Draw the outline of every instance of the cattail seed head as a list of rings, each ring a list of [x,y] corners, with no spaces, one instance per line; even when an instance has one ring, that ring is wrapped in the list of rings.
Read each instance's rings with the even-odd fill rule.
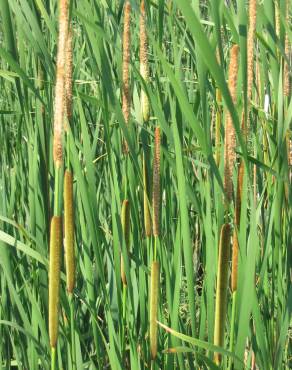
[[[124,12],[124,19],[123,42],[123,53],[122,80],[123,84],[122,93],[122,108],[125,121],[127,123],[129,122],[130,110],[130,93],[129,70],[130,57],[131,39],[130,25],[131,19],[131,6],[129,1],[126,1]]]
[[[70,171],[66,170],[64,178],[64,220],[65,228],[64,226],[65,236],[65,257],[66,267],[67,285],[67,289],[68,293],[72,293],[75,283],[75,263],[74,240],[74,222],[73,199],[73,177]]]
[[[51,222],[50,247],[49,277],[49,329],[50,347],[55,348],[57,343],[58,331],[59,300],[60,278],[61,250],[62,242],[62,226],[61,217],[57,216],[53,216]]]
[[[68,0],[61,0],[60,3],[59,24],[58,47],[57,59],[56,82],[55,93],[54,116],[54,128],[53,151],[53,156],[56,168],[57,167],[58,169],[61,165],[63,154],[62,136],[63,128],[63,123],[65,108],[65,68],[66,46],[69,16],[69,5]]]
[[[66,114],[68,121],[70,121],[72,117],[72,90],[73,82],[72,78],[73,64],[73,55],[72,51],[73,33],[72,26],[68,29],[68,33],[66,43],[66,59],[65,80],[65,90],[66,98],[65,102],[66,106]],[[64,127],[67,132],[68,129],[67,124],[66,123]]]
[[[226,199],[226,206],[228,206],[232,199],[233,187],[232,179],[233,171],[234,166],[236,158],[235,152],[236,144],[236,135],[234,127],[231,116],[228,111],[227,114],[225,129],[225,136],[224,159],[224,187]],[[238,72],[238,55],[239,47],[236,45],[234,45],[231,50],[229,70],[228,80],[229,79],[228,84],[231,96],[234,104],[236,103],[236,91]]]
[[[159,285],[159,262],[155,261],[153,261],[151,267],[151,275],[150,298],[150,348],[152,361],[156,358],[157,354],[157,317],[158,307]]]
[[[154,236],[159,236],[160,232],[160,140],[161,142],[160,133],[160,128],[156,126],[155,133],[154,151],[153,170],[153,201],[152,199],[153,207],[153,232]]]
[[[127,250],[129,249],[130,233],[130,205],[128,200],[124,200],[122,205],[121,216],[121,221],[123,233],[126,245]],[[123,285],[127,285],[126,276],[124,268],[124,261],[122,253],[121,256],[121,277],[123,284]]]
[[[214,340],[214,344],[223,348],[224,344],[224,334],[226,314],[227,297],[228,279],[228,267],[230,252],[230,231],[231,229],[229,224],[224,224],[221,229],[221,232],[219,245],[218,268],[217,278],[216,293],[215,318]],[[221,360],[221,355],[215,352],[214,357],[216,364],[219,364]]]
[[[142,0],[140,8],[140,73],[146,83],[149,81],[149,70],[147,54],[147,50],[148,46],[146,28],[146,22],[145,5],[144,0]],[[148,96],[142,88],[141,95],[141,102],[142,114],[144,122],[149,121],[150,112],[150,108]]]

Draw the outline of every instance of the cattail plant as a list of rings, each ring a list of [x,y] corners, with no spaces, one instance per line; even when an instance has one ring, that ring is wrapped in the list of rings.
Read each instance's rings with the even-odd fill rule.
[[[130,27],[131,17],[131,8],[130,1],[127,0],[125,4],[124,13],[124,18],[123,41],[123,51],[122,74],[122,108],[124,119],[127,125],[129,123],[130,111],[131,100],[130,93],[130,86],[129,69],[130,59],[131,37]],[[124,148],[126,154],[129,150],[126,141],[124,141]]]
[[[148,44],[147,40],[146,25],[146,20],[145,5],[144,0],[142,0],[140,7],[140,73],[146,83],[150,82],[149,81],[149,70],[147,52]],[[145,236],[148,237],[151,235],[151,219],[149,205],[149,190],[148,173],[149,169],[146,162],[146,154],[144,151],[143,160],[143,180],[144,192],[143,191],[144,202],[143,206],[144,212],[144,220]],[[145,124],[149,121],[150,113],[149,99],[143,88],[141,90],[141,105],[142,117]]]
[[[66,266],[67,288],[68,294],[72,294],[74,288],[75,282],[75,264],[74,241],[74,223],[73,200],[73,178],[72,173],[66,169],[64,179],[64,222],[65,244],[65,260]]]
[[[58,334],[59,291],[60,280],[61,248],[62,233],[61,230],[61,221],[59,205],[59,173],[63,158],[63,124],[65,109],[65,71],[66,45],[69,16],[69,0],[61,0],[59,10],[59,26],[58,47],[56,73],[55,102],[54,111],[54,128],[53,151],[53,156],[55,168],[55,192],[54,215],[51,221],[50,250],[49,290],[49,335],[52,354],[51,365],[52,369],[55,369],[56,355],[56,346]]]
[[[152,201],[153,205],[153,232],[155,240],[154,241],[154,254],[153,261],[151,267],[151,276],[150,299],[150,346],[151,356],[152,360],[155,360],[157,353],[157,313],[158,309],[159,277],[159,264],[156,260],[157,256],[157,244],[160,233],[160,143],[161,139],[160,134],[160,128],[156,127],[155,131],[154,140],[154,148],[153,171],[153,197]]]
[[[221,347],[224,347],[224,331],[226,315],[228,276],[228,268],[230,249],[230,224],[227,222],[222,226],[219,247],[217,282],[216,296],[215,317],[214,344]],[[226,217],[228,217],[229,208],[233,195],[233,185],[232,176],[236,157],[235,153],[236,141],[235,131],[230,113],[228,111],[227,115],[225,129],[224,165],[224,182],[225,202]],[[230,61],[228,79],[229,80],[228,85],[234,105],[236,101],[236,91],[238,71],[238,55],[239,49],[237,45],[234,45],[231,50],[230,55]],[[218,365],[222,359],[219,354],[215,353],[215,361]]]

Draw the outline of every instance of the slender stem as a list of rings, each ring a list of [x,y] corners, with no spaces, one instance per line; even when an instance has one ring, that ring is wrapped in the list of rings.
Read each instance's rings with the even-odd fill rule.
[[[127,285],[123,284],[123,288],[122,305],[122,336],[121,340],[122,344],[122,353],[124,353],[125,349],[125,344],[126,342],[124,338],[126,329],[126,309],[127,291]]]
[[[74,298],[72,293],[69,293],[70,314],[70,318],[71,334],[71,343],[72,361],[72,369],[74,370],[78,369],[76,367],[76,357],[75,338],[75,330],[74,311]]]
[[[56,370],[56,349],[55,347],[51,347],[51,370]]]
[[[232,294],[232,311],[231,322],[230,341],[230,352],[233,352],[234,348],[234,336],[235,322],[236,304],[237,290],[235,290]],[[229,362],[228,370],[231,370],[233,362],[232,357],[231,359],[230,357]]]

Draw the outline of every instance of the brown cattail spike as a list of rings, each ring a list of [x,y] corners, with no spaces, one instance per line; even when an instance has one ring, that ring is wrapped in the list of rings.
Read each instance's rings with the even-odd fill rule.
[[[66,114],[68,121],[70,121],[72,117],[72,89],[73,83],[72,79],[73,63],[72,42],[73,35],[72,26],[69,29],[67,37],[66,46],[66,56],[65,83],[65,87],[66,101],[65,99],[66,107]],[[65,125],[64,127],[67,132],[68,128],[65,119]]]
[[[148,41],[147,43],[146,22],[145,5],[144,0],[142,0],[140,8],[140,73],[146,83],[149,81],[149,71],[147,53]],[[141,95],[141,103],[142,115],[144,122],[149,121],[150,113],[150,109],[148,96],[142,88]]]
[[[63,129],[63,123],[65,108],[65,94],[64,90],[65,86],[65,68],[66,46],[67,35],[68,27],[69,11],[68,0],[61,0],[60,3],[59,26],[58,47],[57,62],[56,79],[55,96],[54,119],[54,128],[53,151],[53,156],[56,168],[59,168],[61,164],[63,155],[62,135]]]
[[[129,1],[126,1],[124,12],[124,19],[123,42],[123,66],[122,77],[123,87],[122,92],[123,96],[122,97],[122,108],[125,121],[127,123],[129,122],[130,110],[130,94],[129,71],[130,56],[131,38],[130,28],[131,16],[131,6]]]
[[[225,129],[225,136],[224,159],[224,187],[226,199],[225,205],[228,209],[229,204],[232,200],[233,186],[232,180],[233,170],[236,158],[235,152],[236,144],[236,136],[234,127],[231,116],[228,111],[227,114]],[[231,48],[231,52],[228,79],[229,77],[229,83],[228,83],[231,96],[234,104],[236,101],[236,91],[238,72],[238,54],[239,48],[236,44]]]
[[[219,247],[218,266],[218,270],[216,292],[215,320],[214,339],[214,344],[223,348],[224,344],[224,333],[226,313],[227,296],[228,278],[228,267],[230,252],[230,225],[225,223],[222,227],[221,231]],[[216,364],[219,364],[221,360],[221,355],[216,352],[214,356]]]
[[[62,235],[62,229],[61,217],[57,216],[53,216],[51,223],[50,248],[50,254],[49,277],[49,332],[50,344],[52,348],[55,348],[56,346],[58,334],[58,324],[59,302],[60,276],[60,263],[61,257]]]
[[[67,285],[67,289],[68,293],[72,293],[74,288],[75,280],[75,264],[74,241],[74,223],[73,200],[73,180],[72,173],[66,169],[64,179],[64,218],[65,228],[64,226],[65,234],[65,257],[66,265]]]
[[[128,200],[124,200],[122,205],[121,216],[121,221],[123,233],[126,245],[127,250],[129,249],[130,231],[130,205]],[[121,256],[121,280],[122,278],[123,285],[127,285],[126,276],[124,268],[124,261],[122,253]]]
[[[154,236],[159,236],[160,232],[160,140],[161,142],[160,133],[160,128],[156,126],[155,133],[154,153],[153,170],[153,232]]]
[[[153,261],[151,267],[151,279],[150,302],[150,345],[151,357],[153,360],[156,358],[157,352],[157,317],[158,307],[159,285],[159,262],[155,261]]]

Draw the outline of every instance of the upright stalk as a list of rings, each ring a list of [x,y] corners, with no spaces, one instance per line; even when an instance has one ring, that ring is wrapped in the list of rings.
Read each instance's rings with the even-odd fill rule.
[[[230,113],[228,111],[226,120],[225,129],[224,165],[224,194],[225,216],[225,223],[222,227],[221,232],[219,247],[217,282],[216,293],[215,316],[214,344],[221,347],[224,347],[224,334],[226,315],[227,298],[228,276],[228,268],[230,252],[230,241],[231,227],[229,223],[229,213],[230,207],[233,197],[233,173],[236,157],[235,153],[236,139],[235,130]],[[238,57],[239,47],[235,44],[230,51],[230,61],[228,78],[229,89],[234,105],[236,101],[236,93],[238,70]],[[219,353],[215,353],[214,357],[216,364],[220,365],[221,357]]]
[[[62,239],[62,222],[61,218],[59,182],[60,182],[60,174],[63,158],[63,124],[65,108],[65,68],[66,46],[69,12],[69,0],[60,0],[59,7],[59,25],[58,48],[56,75],[54,121],[53,155],[55,171],[54,215],[51,221],[50,248],[49,288],[49,334],[51,350],[51,369],[56,369],[56,349],[58,334],[59,300],[60,278],[61,253]]]

